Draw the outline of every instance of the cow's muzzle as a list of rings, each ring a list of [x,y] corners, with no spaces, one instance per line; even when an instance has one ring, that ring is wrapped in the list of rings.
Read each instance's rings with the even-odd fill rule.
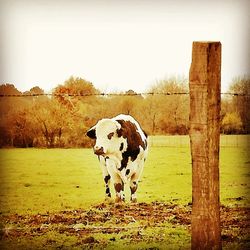
[[[103,147],[100,147],[94,146],[94,153],[97,155],[103,155],[104,154],[104,150]]]

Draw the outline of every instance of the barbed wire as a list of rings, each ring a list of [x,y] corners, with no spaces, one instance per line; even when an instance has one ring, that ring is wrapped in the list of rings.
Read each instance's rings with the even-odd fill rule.
[[[102,96],[102,97],[109,96],[148,96],[161,95],[165,96],[178,95],[188,95],[191,93],[187,92],[143,92],[141,93],[79,93],[75,94],[67,93],[31,93],[25,94],[27,93],[21,94],[0,94],[0,98],[3,97],[39,97],[43,96],[64,97],[86,97],[97,96],[95,97]],[[222,92],[221,95],[235,96],[239,96],[250,97],[250,94],[240,93],[226,92]]]
[[[0,94],[0,97],[29,97],[46,96],[50,96],[61,97],[59,96],[66,97],[80,97],[99,96],[134,96],[153,95],[187,95],[190,93],[186,92],[168,92],[162,93],[148,92],[146,93],[75,93],[77,94],[71,93],[44,93],[36,94],[38,93],[20,94]]]
[[[237,93],[225,92],[226,93],[221,93],[221,95],[237,96],[241,96],[250,97],[250,94],[241,93]]]

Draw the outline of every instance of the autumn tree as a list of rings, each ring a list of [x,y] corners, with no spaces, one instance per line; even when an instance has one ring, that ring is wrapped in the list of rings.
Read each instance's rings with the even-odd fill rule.
[[[84,103],[88,104],[92,102],[96,99],[96,95],[100,93],[94,86],[91,82],[85,80],[79,77],[74,77],[72,76],[62,84],[58,85],[53,91],[53,95],[56,100],[60,103],[67,107],[69,110],[73,110],[79,108],[80,103]]]
[[[0,144],[2,146],[12,146],[23,147],[32,146],[32,136],[30,132],[30,121],[28,113],[29,106],[29,102],[26,98],[22,97],[22,92],[16,89],[16,87],[12,84],[6,84],[0,85],[0,95],[2,95],[0,102],[0,116],[1,120],[0,125],[0,133],[1,137]]]
[[[6,83],[8,84],[4,84],[0,85],[0,95],[2,95],[1,99],[0,100],[0,116],[4,116],[9,112],[13,110],[16,110],[22,107],[26,106],[26,102],[25,98],[19,97],[13,97],[10,95],[23,95],[21,94],[23,93],[16,89],[16,87],[12,84]]]
[[[21,147],[32,147],[34,146],[33,141],[34,143],[35,133],[33,129],[36,125],[32,120],[32,116],[29,110],[27,109],[22,109],[24,110],[19,110],[11,112],[7,115],[6,124],[5,128],[9,139],[10,146]]]
[[[162,96],[154,95],[150,95],[145,98],[138,108],[139,108],[139,113],[144,116],[143,117],[142,125],[145,129],[146,131],[152,135],[155,135],[158,131],[159,133],[159,126],[160,124],[158,123],[161,116],[160,109],[161,111],[161,106],[163,102]]]
[[[223,133],[226,134],[238,134],[242,132],[242,122],[239,114],[235,112],[231,112],[233,113],[226,113],[221,123],[221,128]]]
[[[153,133],[157,133],[182,134],[186,134],[188,131],[189,100],[187,94],[187,79],[178,77],[174,77],[164,80],[158,81],[153,85],[149,91],[152,95],[147,97],[148,103],[149,117],[151,117]],[[155,124],[158,124],[158,128],[155,127]]]
[[[146,132],[151,135],[160,134],[187,134],[189,127],[189,100],[187,79],[180,77],[173,77],[157,81],[150,87],[147,95],[140,95],[132,90],[125,92],[118,92],[113,95],[100,95],[100,91],[94,87],[92,83],[78,77],[71,77],[63,83],[57,86],[53,91],[53,97],[45,95],[44,91],[38,85],[23,93],[16,89],[13,84],[4,84],[0,85],[0,109],[1,111],[0,116],[1,120],[0,125],[0,146],[31,147],[83,147],[90,146],[91,142],[85,135],[88,128],[94,124],[100,119],[105,118],[110,118],[122,113],[132,115],[141,125]],[[249,110],[249,96],[250,94],[249,79],[244,78],[235,78],[232,83],[229,91],[236,95],[223,95],[221,107],[221,132],[229,134],[236,133],[250,133],[249,122],[250,117]],[[13,94],[18,97],[12,97]]]
[[[250,133],[250,108],[249,110],[250,104],[250,78],[244,77],[238,77],[233,80],[231,85],[229,89],[230,91],[231,92],[237,94],[232,97],[232,102],[233,108],[235,113],[239,114],[242,124],[242,128],[245,134],[246,133]]]
[[[40,137],[40,139],[38,135],[36,143],[40,145],[46,144],[44,145],[49,148],[54,147],[61,147],[65,145],[62,139],[64,134],[68,129],[71,125],[71,118],[68,114],[67,109],[61,104],[54,100],[45,100],[45,101],[34,104],[32,108],[32,114],[33,118],[36,122],[36,128]]]

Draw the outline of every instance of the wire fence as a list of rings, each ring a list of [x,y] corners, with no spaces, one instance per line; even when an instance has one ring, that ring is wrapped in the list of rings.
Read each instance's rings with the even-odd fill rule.
[[[143,92],[139,93],[133,92],[135,93],[37,93],[9,94],[0,94],[0,97],[39,97],[43,96],[60,97],[81,97],[100,96],[104,96],[102,97],[109,96],[154,96],[161,95],[165,96],[180,95],[188,95],[191,93],[187,92]],[[250,94],[242,93],[226,92],[222,92],[221,95],[234,96],[239,96],[250,97]]]
[[[44,93],[36,93],[28,92],[13,94],[8,94],[0,93],[1,105],[0,133],[2,133],[2,138],[0,135],[0,145],[14,145],[24,147],[31,145],[35,147],[86,147],[90,146],[88,140],[84,137],[79,136],[79,125],[87,128],[103,117],[112,117],[120,113],[129,114],[139,120],[142,126],[148,134],[177,135],[179,136],[155,136],[150,138],[150,146],[157,147],[185,147],[189,146],[189,140],[188,136],[180,136],[188,133],[189,125],[189,108],[188,101],[190,93],[188,91],[164,92],[142,92],[138,93],[131,91],[123,93],[105,93],[99,92],[93,93],[83,92],[73,93],[68,90],[68,93],[58,93],[54,92]],[[238,93],[234,92],[223,92],[220,94],[231,98],[225,104],[233,110],[241,110],[242,114],[236,113],[233,117],[235,120],[230,127],[225,123],[221,128],[224,134],[245,133],[249,133],[247,113],[244,111],[249,101],[249,94]],[[239,147],[246,144],[250,137],[239,136],[233,137],[221,137],[221,146],[230,147]],[[224,111],[222,119],[227,118],[227,112],[224,106]],[[38,128],[39,130],[38,134],[34,132]],[[57,105],[57,99],[61,105]],[[151,99],[147,97],[156,97]],[[231,112],[228,119],[231,118]],[[239,120],[240,126],[237,125]],[[153,105],[154,101],[157,105]]]

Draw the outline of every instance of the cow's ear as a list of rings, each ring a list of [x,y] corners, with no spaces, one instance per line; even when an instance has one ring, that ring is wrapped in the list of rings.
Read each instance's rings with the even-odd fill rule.
[[[117,129],[117,133],[118,137],[122,137],[124,133],[123,132],[123,128],[119,128],[121,129]]]
[[[122,120],[117,120],[117,133],[118,137],[122,137],[124,134],[124,130],[122,126],[123,122]]]
[[[92,139],[96,139],[96,127],[95,126],[91,128],[87,131],[86,135]]]

